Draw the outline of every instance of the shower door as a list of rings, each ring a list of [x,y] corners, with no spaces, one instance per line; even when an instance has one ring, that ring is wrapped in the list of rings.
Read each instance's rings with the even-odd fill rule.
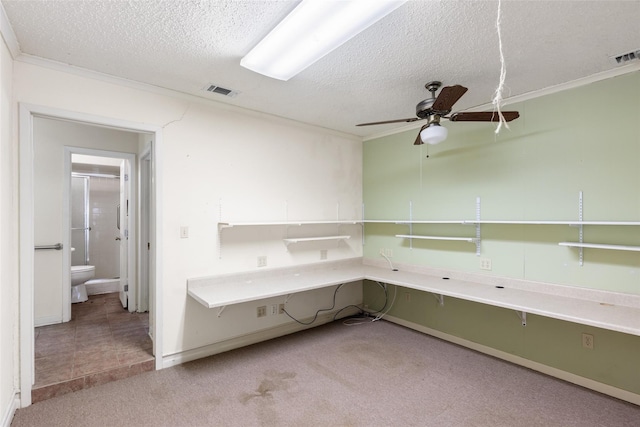
[[[72,173],[71,198],[71,242],[72,248],[71,257],[71,265],[89,265],[89,250],[88,252],[89,240],[89,178],[85,176],[78,176]]]

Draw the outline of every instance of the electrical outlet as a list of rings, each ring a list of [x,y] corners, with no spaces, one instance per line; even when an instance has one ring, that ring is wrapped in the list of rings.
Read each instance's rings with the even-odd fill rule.
[[[393,256],[393,250],[389,248],[380,248],[379,253],[382,256],[389,257],[387,258],[392,258]]]
[[[269,310],[268,315],[277,315],[279,310],[278,305],[279,304],[272,304],[274,305],[269,305]]]
[[[286,304],[283,303],[279,304],[278,309],[278,314],[284,314],[285,309],[285,305]]]
[[[189,236],[189,227],[187,226],[181,226],[180,229],[180,237],[183,238],[188,238]]]
[[[409,292],[405,292],[404,295],[404,301],[408,303],[409,302],[411,302],[411,293]]]
[[[487,258],[480,258],[480,269],[485,270],[492,270],[492,263],[491,259]]]
[[[320,250],[320,259],[322,260],[326,260],[327,258],[327,251],[325,248],[324,250]]]
[[[582,335],[582,344],[583,348],[590,349],[594,349],[594,340],[593,335],[584,333]]]
[[[257,266],[260,267],[266,267],[267,265],[267,257],[265,256],[259,256],[257,259]]]
[[[257,308],[257,316],[258,318],[262,317],[266,317],[267,313],[267,307],[265,306],[260,306],[258,307]]]

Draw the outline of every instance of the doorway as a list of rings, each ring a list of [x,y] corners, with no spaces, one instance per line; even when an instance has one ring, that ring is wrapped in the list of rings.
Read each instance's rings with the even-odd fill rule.
[[[160,275],[155,272],[162,234],[155,226],[160,212],[158,198],[161,181],[155,160],[159,158],[158,142],[161,137],[160,129],[153,126],[29,105],[20,104],[20,207],[21,211],[20,236],[20,370],[21,407],[30,405],[34,376],[34,357],[35,295],[35,284],[38,274],[35,268],[36,221],[37,211],[34,205],[34,197],[39,190],[35,185],[34,175],[42,171],[36,171],[37,154],[34,141],[38,131],[37,127],[40,120],[47,120],[59,123],[76,124],[86,128],[115,130],[136,133],[137,141],[134,151],[138,153],[146,140],[150,147],[149,166],[152,175],[151,184],[146,196],[150,201],[148,208],[149,240],[145,245],[149,250],[148,292],[155,299],[149,302],[154,319],[161,319],[161,296]],[[60,237],[61,251],[46,251],[49,263],[64,266],[71,266],[71,232],[70,215],[66,215],[69,223],[68,232]],[[155,321],[149,327],[149,335],[154,337],[152,346],[155,357],[154,369],[162,368],[161,342],[161,322]],[[58,266],[59,274],[53,282],[59,282],[60,289],[68,285],[70,290],[70,271]],[[126,297],[127,307],[137,310],[136,300],[140,290],[132,286]],[[139,278],[133,263],[127,263],[129,281],[125,286],[133,284]],[[50,313],[49,322],[56,323],[56,316],[60,317],[59,323],[72,316],[70,307],[67,314]],[[136,213],[137,203],[129,205],[127,211],[132,219],[138,220]],[[81,147],[66,147],[70,169],[70,154],[72,150],[82,151],[88,149]],[[70,298],[70,292],[55,292],[58,299]],[[135,244],[131,252],[135,261],[141,244]],[[135,155],[130,153],[133,172],[137,165]],[[49,168],[60,155],[54,155],[44,168]],[[129,247],[137,241],[132,232]],[[68,188],[71,189],[71,174],[69,173]],[[48,229],[61,228],[54,223]],[[132,192],[136,192],[136,186],[132,186]],[[61,305],[69,308],[70,303]],[[107,144],[104,148],[114,148]],[[46,189],[50,193],[57,192]],[[93,146],[93,151],[99,147]]]

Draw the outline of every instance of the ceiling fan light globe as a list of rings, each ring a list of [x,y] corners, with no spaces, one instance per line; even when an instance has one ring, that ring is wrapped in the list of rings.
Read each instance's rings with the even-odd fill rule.
[[[447,128],[439,125],[432,125],[420,131],[420,136],[422,141],[427,144],[434,145],[444,141],[447,138],[448,132]]]

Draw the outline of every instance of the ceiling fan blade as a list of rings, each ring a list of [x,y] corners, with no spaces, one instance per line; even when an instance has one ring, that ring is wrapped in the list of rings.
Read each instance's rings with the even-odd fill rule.
[[[452,114],[449,118],[450,121],[476,121],[491,122],[495,122],[499,121],[499,116],[497,112],[459,112]],[[502,114],[505,121],[509,122],[518,118],[520,113],[516,111],[503,111]]]
[[[408,122],[412,122],[417,121],[423,119],[415,117],[417,118],[400,119],[384,121],[377,122],[365,123],[358,124],[355,126],[363,126],[376,125],[393,123]]]
[[[437,111],[450,111],[453,105],[465,94],[468,89],[460,85],[455,85],[453,86],[449,86],[443,87],[433,104],[431,109]]]
[[[420,134],[422,131],[423,130],[429,126],[428,124],[423,126],[422,126],[419,132],[418,133],[417,137],[414,143],[414,145],[422,145],[423,143],[422,139],[421,138],[421,134]]]

